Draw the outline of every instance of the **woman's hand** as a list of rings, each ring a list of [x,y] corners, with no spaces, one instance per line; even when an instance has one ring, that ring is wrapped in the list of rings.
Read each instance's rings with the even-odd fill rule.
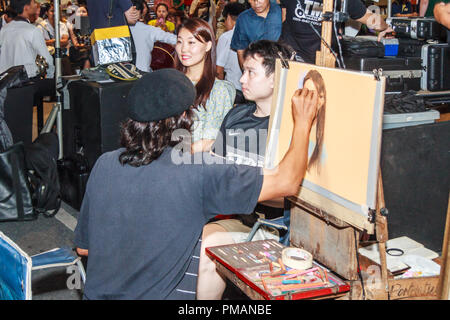
[[[191,145],[191,152],[192,154],[198,152],[209,152],[215,140],[205,139],[204,140],[200,140],[195,142]]]

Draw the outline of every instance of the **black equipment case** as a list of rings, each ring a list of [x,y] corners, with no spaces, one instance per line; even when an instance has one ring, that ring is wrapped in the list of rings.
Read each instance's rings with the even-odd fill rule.
[[[427,44],[422,47],[422,55],[423,73],[421,81],[421,89],[427,91],[441,91],[450,89],[450,45],[447,43],[441,43],[437,44]]]
[[[434,18],[428,17],[409,18],[403,17],[394,17],[386,19],[386,23],[392,27],[396,34],[397,38],[405,38],[426,40],[433,39],[439,39],[441,30],[440,24],[436,22]]]
[[[405,38],[398,38],[399,45],[398,50],[397,57],[421,57],[422,51],[422,46],[426,45],[427,43],[426,41],[422,40],[413,39]]]
[[[344,36],[341,42],[342,46],[342,53],[344,57],[356,57],[354,56],[363,57],[385,57],[385,47],[383,43],[375,40],[370,40],[363,37],[352,37]]]
[[[421,57],[393,58],[388,57],[384,58],[378,58],[348,57],[344,59],[347,69],[358,71],[366,71],[371,72],[375,69],[382,69],[383,73],[386,77],[386,92],[399,92],[407,90],[420,90],[420,86],[422,73]]]

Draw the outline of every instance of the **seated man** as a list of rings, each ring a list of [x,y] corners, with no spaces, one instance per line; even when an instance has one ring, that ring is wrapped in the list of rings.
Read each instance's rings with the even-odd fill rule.
[[[103,154],[97,161],[90,174],[75,233],[75,242],[79,254],[88,255],[87,274],[84,295],[86,299],[194,299],[201,233],[204,224],[216,214],[251,213],[257,202],[295,194],[305,173],[307,160],[308,138],[316,113],[317,93],[305,89],[296,91],[292,99],[294,126],[290,148],[276,170],[269,170],[243,165],[216,163],[218,159],[207,153],[200,153],[202,161],[191,162],[191,154],[172,147],[180,141],[173,141],[173,133],[182,129],[189,132],[193,123],[192,106],[196,97],[194,85],[184,74],[174,69],[162,69],[146,74],[136,81],[128,96],[128,119],[122,124],[121,137],[123,148]]]
[[[38,121],[38,132],[43,128],[43,105],[42,98],[45,96],[51,96],[55,94],[55,84],[53,79],[55,70],[53,59],[48,50],[43,36],[41,32],[37,27],[30,23],[30,18],[36,14],[37,7],[34,0],[12,0],[10,4],[12,9],[18,14],[11,22],[2,27],[0,35],[0,74],[11,67],[23,65],[29,78],[34,81],[35,85],[34,105],[37,105]],[[43,75],[39,73],[39,69],[36,63],[37,54],[41,56],[47,61],[48,67],[45,80]]]
[[[3,27],[0,36],[0,73],[5,71],[11,67],[15,66],[24,65],[29,78],[35,78],[38,74],[38,68],[36,65],[36,56],[39,55],[45,58],[49,66],[47,73],[47,78],[53,78],[54,74],[54,66],[53,59],[48,51],[42,34],[39,29],[29,22],[29,18],[35,14],[37,8],[34,0],[11,0],[11,7],[18,15],[9,23]]]
[[[265,40],[261,40],[252,43],[243,53],[244,63],[243,75],[240,80],[245,99],[251,102],[239,105],[229,111],[221,125],[220,132],[212,147],[212,153],[229,161],[241,164],[263,167],[265,150],[274,85],[275,62],[279,52],[285,60],[290,58],[292,51],[290,47],[276,42]],[[214,264],[205,254],[204,249],[207,247],[245,241],[257,216],[252,220],[248,215],[238,215],[236,219],[224,219],[212,222],[206,225],[203,231],[197,295],[199,299],[220,299],[225,288],[225,281],[216,273]],[[261,206],[254,211],[265,213],[267,218],[272,218],[283,215],[283,209]],[[282,201],[278,201],[277,206],[282,207]],[[271,237],[268,233],[264,238]]]

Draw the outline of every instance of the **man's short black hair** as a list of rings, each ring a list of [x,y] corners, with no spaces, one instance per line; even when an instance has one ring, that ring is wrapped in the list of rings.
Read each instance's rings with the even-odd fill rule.
[[[8,6],[3,13],[4,14],[6,15],[11,19],[15,18],[17,15],[16,11],[15,11],[9,6]]]
[[[253,57],[258,56],[263,59],[263,65],[266,70],[266,76],[271,75],[275,70],[275,63],[276,59],[281,57],[284,59],[289,60],[293,55],[295,51],[288,45],[279,41],[280,42],[276,42],[268,40],[259,40],[251,43],[244,51],[243,56],[245,60],[249,56]]]
[[[22,14],[25,5],[30,5],[30,4],[32,0],[11,0],[10,2],[10,6],[14,12],[15,11],[18,14]]]
[[[234,3],[229,3],[224,7],[222,15],[226,19],[229,14],[233,20],[236,20],[240,13],[247,9],[246,8],[243,4],[242,4],[238,2],[232,2]]]

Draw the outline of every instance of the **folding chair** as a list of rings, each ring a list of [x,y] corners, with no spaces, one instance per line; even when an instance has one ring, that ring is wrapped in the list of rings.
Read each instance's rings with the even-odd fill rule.
[[[279,230],[285,230],[287,231],[283,237],[280,237],[279,242],[286,246],[289,246],[290,227],[290,203],[285,197],[284,202],[284,209],[283,216],[273,219],[267,219],[259,218],[255,224],[250,232],[246,241],[250,242],[261,225],[270,226],[268,227],[273,227]]]
[[[31,279],[31,274],[32,270],[77,265],[81,279],[84,284],[86,278],[85,271],[80,258],[73,253],[71,249],[67,248],[56,248],[30,257],[14,242],[0,231],[0,300],[32,300]]]

